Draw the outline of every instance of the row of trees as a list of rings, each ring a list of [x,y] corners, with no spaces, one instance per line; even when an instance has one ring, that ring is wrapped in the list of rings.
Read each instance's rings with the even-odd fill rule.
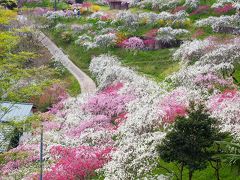
[[[189,173],[189,180],[193,179],[193,173],[198,170],[202,170],[206,168],[210,164],[212,168],[214,168],[216,179],[219,180],[220,176],[221,162],[227,162],[233,168],[237,168],[238,173],[240,176],[240,144],[238,143],[228,142],[227,139],[232,139],[229,134],[220,132],[217,120],[211,117],[207,112],[202,105],[198,106],[192,104],[187,117],[178,117],[171,130],[166,136],[162,143],[158,148],[161,159],[167,162],[171,162],[176,163],[179,168],[179,173],[176,173],[160,165],[158,167],[166,169],[170,173],[174,175],[176,179],[183,180],[183,173],[184,169],[188,169]]]

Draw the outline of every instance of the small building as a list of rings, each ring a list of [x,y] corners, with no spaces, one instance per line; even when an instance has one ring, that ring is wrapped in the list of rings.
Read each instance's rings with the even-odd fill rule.
[[[9,125],[9,122],[12,121],[22,121],[33,114],[32,110],[33,108],[33,104],[29,103],[20,103],[4,102],[0,102],[0,127],[1,125],[0,133],[0,153],[9,150],[10,145],[13,140],[8,136],[16,131],[13,126]],[[14,138],[20,138],[19,134],[18,136]]]
[[[129,3],[121,1],[122,0],[109,0],[108,2],[111,9],[125,10],[129,9]]]

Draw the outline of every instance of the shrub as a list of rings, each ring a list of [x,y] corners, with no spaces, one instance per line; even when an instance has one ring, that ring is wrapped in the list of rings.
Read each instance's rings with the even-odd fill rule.
[[[65,31],[67,32],[62,32],[61,35],[62,40],[65,42],[70,42],[72,40],[72,36],[71,32]]]
[[[202,14],[208,12],[210,10],[210,6],[206,5],[201,5],[203,6],[200,6],[195,10],[191,13],[190,12],[190,17],[191,15]]]
[[[112,148],[110,147],[109,147],[102,149],[95,147],[86,146],[72,147],[57,146],[53,146],[51,149],[51,153],[55,158],[57,162],[51,169],[44,174],[44,179],[48,180],[57,179],[65,180],[70,179],[84,179],[88,178],[93,175],[95,170],[101,168],[108,160],[109,159],[107,155],[109,154]]]
[[[17,1],[15,0],[1,0],[0,5],[1,6],[3,6],[9,9],[12,9],[17,7]]]
[[[115,45],[117,40],[117,36],[113,33],[107,33],[109,34],[100,35],[95,37],[96,44],[101,47],[107,47]]]
[[[43,112],[47,110],[49,108],[54,104],[55,104],[64,99],[67,97],[67,94],[64,88],[58,84],[55,84],[50,87],[44,90],[44,91],[40,96],[36,96],[32,97],[31,102],[32,102],[37,106],[38,110],[42,111]]]
[[[231,3],[230,4],[226,4],[222,7],[215,8],[214,11],[216,14],[224,14],[229,12],[235,9]]]
[[[137,37],[132,37],[128,39],[123,41],[121,44],[121,46],[127,49],[134,50],[140,50],[144,48],[145,47],[144,44],[143,40]]]

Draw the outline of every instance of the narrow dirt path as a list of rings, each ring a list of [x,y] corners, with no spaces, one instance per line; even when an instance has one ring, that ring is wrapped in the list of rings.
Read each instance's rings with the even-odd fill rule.
[[[60,61],[75,77],[78,81],[80,85],[82,94],[83,93],[91,93],[96,91],[96,85],[95,83],[89,76],[76,66],[60,48],[58,48],[56,44],[41,31],[37,29],[36,30],[34,33],[34,36],[46,47],[55,59]],[[25,25],[31,25],[31,24],[25,16],[19,15],[18,19],[20,23],[21,23]]]

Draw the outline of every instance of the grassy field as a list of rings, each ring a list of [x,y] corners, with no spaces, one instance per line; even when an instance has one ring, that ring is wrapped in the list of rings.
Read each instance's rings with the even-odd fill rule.
[[[65,53],[69,55],[70,59],[80,68],[89,75],[91,76],[88,68],[92,57],[107,53],[108,54],[118,56],[121,61],[124,65],[134,68],[141,73],[145,74],[153,78],[157,81],[162,81],[168,75],[178,70],[179,66],[177,62],[172,60],[172,55],[175,49],[166,49],[146,51],[141,51],[135,52],[120,48],[98,48],[87,50],[83,47],[74,44],[74,42],[66,43],[59,37],[59,33],[55,31],[45,31],[48,35],[57,45],[63,49]],[[68,24],[77,23],[77,20],[72,20],[74,21],[70,23],[68,19]]]
[[[231,169],[231,167],[226,164],[222,163],[220,170],[220,180],[240,180],[240,176],[238,174],[236,169]],[[212,168],[210,164],[209,164],[207,168],[203,170],[199,171],[195,171],[192,178],[194,180],[217,180],[214,169]],[[178,177],[179,175],[179,171],[177,166],[173,163],[167,163],[161,160],[159,162],[163,168],[158,167],[159,168],[154,169],[152,173],[158,175],[158,174],[169,175],[168,171],[164,169],[165,168],[177,174]],[[104,180],[104,175],[100,174],[98,174],[94,177],[91,179],[98,180]],[[184,169],[183,174],[183,180],[187,180],[188,178],[188,170],[186,169]],[[172,180],[177,180],[176,175],[175,177],[174,175]]]

